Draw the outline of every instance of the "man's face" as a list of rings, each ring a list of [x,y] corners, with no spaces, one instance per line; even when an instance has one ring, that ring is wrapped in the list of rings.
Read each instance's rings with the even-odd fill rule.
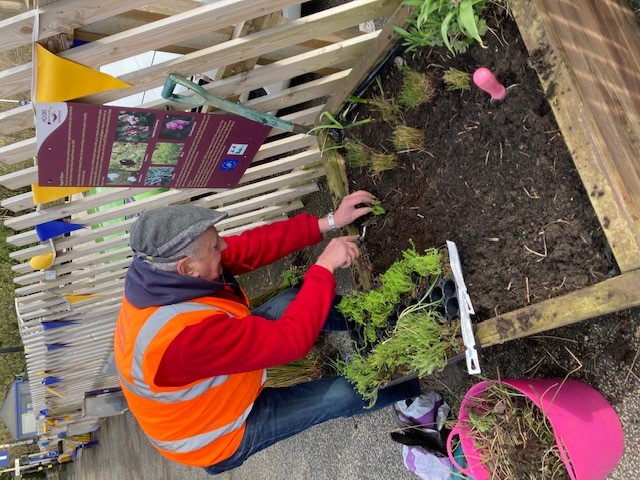
[[[212,227],[205,231],[197,241],[198,242],[195,255],[186,259],[187,267],[186,273],[191,276],[212,281],[220,279],[223,270],[221,260],[221,253],[227,246],[226,242],[219,235],[215,228]]]

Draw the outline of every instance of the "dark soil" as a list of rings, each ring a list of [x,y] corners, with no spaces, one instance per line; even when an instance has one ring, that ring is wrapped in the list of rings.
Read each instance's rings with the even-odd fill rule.
[[[461,256],[467,285],[479,321],[599,282],[616,271],[603,233],[541,87],[535,69],[545,69],[531,59],[513,20],[502,16],[485,37],[486,49],[474,44],[467,53],[453,57],[444,49],[423,49],[403,56],[406,63],[412,69],[432,75],[437,84],[437,97],[430,103],[406,112],[406,125],[423,130],[426,135],[421,151],[398,153],[399,167],[373,176],[365,167],[347,169],[351,190],[366,189],[377,195],[388,214],[367,230],[366,245],[374,276],[384,272],[414,240],[418,249],[443,245],[446,240],[455,241]],[[471,85],[470,91],[447,91],[442,80],[442,72],[451,67],[470,73],[482,66],[488,67],[505,86],[514,85],[504,102],[495,106],[490,103],[488,94]],[[370,147],[387,152],[393,151],[391,140],[393,126],[379,119],[364,105],[359,108],[358,118],[373,117],[374,122],[347,131],[348,136],[358,138]],[[381,77],[385,97],[395,97],[403,81],[403,72],[391,65]],[[378,93],[375,82],[364,96],[370,97]]]
[[[406,124],[426,132],[421,151],[399,153],[399,167],[373,176],[365,167],[348,168],[349,189],[368,189],[379,197],[388,214],[368,228],[365,242],[374,279],[399,257],[413,239],[418,249],[442,245],[447,239],[456,242],[461,257],[467,286],[476,312],[476,322],[591,285],[619,272],[589,198],[600,193],[585,191],[536,74],[545,75],[546,66],[528,53],[513,20],[504,17],[489,23],[493,30],[485,36],[486,50],[475,44],[464,54],[452,58],[445,49],[425,49],[403,57],[410,68],[433,75],[438,85],[435,101],[406,114]],[[640,309],[624,311],[481,350],[482,378],[573,377],[598,389],[622,415],[626,431],[635,427],[628,421],[628,396],[640,380],[637,371]],[[480,66],[488,67],[505,86],[517,84],[500,105],[492,106],[488,94],[471,85],[471,91],[446,91],[441,73],[450,67],[472,73]],[[467,375],[464,362],[449,364],[445,371],[420,380],[424,390],[439,390],[457,413],[463,393],[480,378]],[[391,140],[392,126],[376,118],[374,122],[346,131],[349,135],[380,151],[393,152]],[[385,97],[396,97],[403,80],[403,73],[392,65],[381,76]],[[375,115],[362,104],[357,111],[359,119]],[[369,98],[378,93],[375,84],[363,95]]]

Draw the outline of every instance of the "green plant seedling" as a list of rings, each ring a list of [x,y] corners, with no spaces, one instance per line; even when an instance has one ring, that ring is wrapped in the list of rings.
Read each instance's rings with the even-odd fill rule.
[[[372,215],[375,216],[380,216],[386,214],[386,210],[383,208],[380,200],[373,200],[371,203],[372,211]]]
[[[408,30],[398,27],[394,28],[404,39],[403,45],[407,47],[407,53],[424,46],[440,46],[445,45],[453,54],[465,52],[468,47],[474,40],[483,45],[481,37],[487,32],[486,22],[481,17],[488,0],[405,0],[403,4],[416,7],[416,13],[415,17],[408,19]]]
[[[415,71],[409,68],[403,68],[404,76],[403,84],[398,94],[398,102],[403,106],[410,109],[416,108],[421,105],[429,102],[435,98],[436,92],[436,88],[435,83],[432,77],[426,74]]]
[[[411,127],[403,125],[398,125],[394,130],[392,136],[392,143],[397,151],[404,151],[417,150],[421,149],[424,141],[424,131]]]
[[[372,149],[359,140],[354,138],[350,138],[344,142],[343,147],[346,153],[346,160],[349,166],[356,168],[365,166],[369,164],[373,151]]]
[[[326,120],[326,122],[316,126],[309,130],[308,134],[314,133],[320,131],[331,129],[344,130],[365,124],[370,122],[373,120],[370,118],[355,121],[345,125],[343,124],[330,113],[325,111],[320,115],[319,120]]]
[[[451,91],[458,90],[470,90],[470,82],[471,76],[469,73],[458,70],[454,68],[450,68],[444,72],[442,77],[447,89]]]
[[[369,103],[371,110],[379,115],[386,123],[395,123],[403,121],[403,117],[404,117],[402,109],[393,98],[389,99],[385,98],[381,94],[380,96],[376,96],[369,101]]]
[[[393,153],[383,153],[374,151],[370,159],[370,170],[374,173],[378,173],[396,168],[398,165],[398,161],[397,156]]]

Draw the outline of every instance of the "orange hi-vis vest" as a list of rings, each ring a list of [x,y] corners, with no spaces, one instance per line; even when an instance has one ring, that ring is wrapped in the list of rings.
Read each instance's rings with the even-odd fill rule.
[[[155,384],[155,376],[164,353],[172,341],[185,327],[199,323],[211,315],[222,312],[234,317],[242,318],[250,314],[249,309],[241,303],[219,298],[205,297],[167,306],[142,308],[136,308],[123,297],[123,304],[116,324],[114,343],[115,360],[122,388],[130,409],[156,449],[167,458],[186,465],[205,467],[218,463],[232,456],[239,446],[245,430],[245,422],[266,378],[266,369],[238,374],[216,376],[178,387],[159,386]]]

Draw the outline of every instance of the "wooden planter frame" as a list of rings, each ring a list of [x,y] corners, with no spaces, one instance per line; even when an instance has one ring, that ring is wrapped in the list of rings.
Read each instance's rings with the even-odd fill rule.
[[[614,0],[597,2],[564,0],[511,0],[510,7],[529,52],[543,66],[538,75],[581,178],[621,271],[620,275],[585,288],[494,317],[479,324],[475,335],[483,348],[640,305],[640,32],[631,11]],[[327,105],[329,112],[336,113],[350,92],[382,58],[384,54],[398,38],[393,32],[393,22],[407,17],[397,11],[378,40],[388,42],[370,53],[351,75],[360,75],[345,82],[342,101],[335,95]],[[336,199],[346,194],[347,177],[343,159],[333,151],[325,155],[325,168]],[[357,281],[365,288],[370,288],[371,280],[363,264],[354,265]]]

